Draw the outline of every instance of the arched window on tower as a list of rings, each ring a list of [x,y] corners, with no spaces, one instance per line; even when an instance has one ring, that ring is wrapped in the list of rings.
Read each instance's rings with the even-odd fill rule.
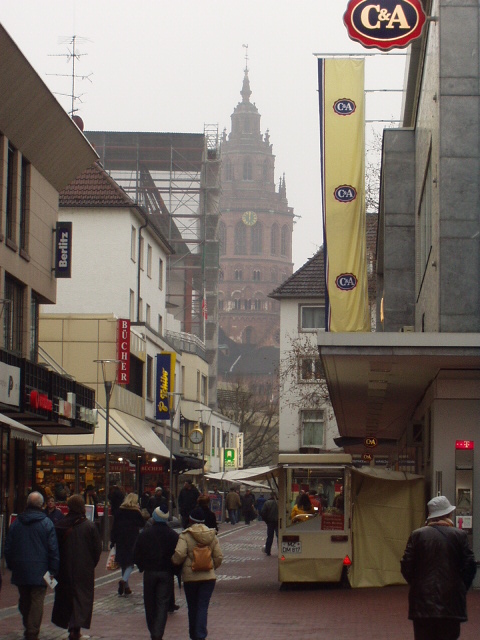
[[[254,328],[251,326],[247,326],[244,331],[243,338],[244,345],[245,344],[253,344],[254,338]]]
[[[225,223],[224,222],[220,222],[218,227],[219,249],[219,254],[225,256],[226,252],[227,232]]]
[[[234,240],[234,251],[235,255],[242,255],[246,254],[246,227],[242,222],[238,222],[235,227]]]
[[[251,234],[251,254],[255,255],[259,255],[262,253],[263,235],[263,228],[261,223],[257,223],[252,229]]]
[[[280,248],[282,257],[283,256],[288,256],[289,244],[289,227],[286,225],[284,225],[281,230],[281,246]]]
[[[253,280],[256,281],[260,281],[261,279],[261,274],[260,270],[254,270],[253,273]]]
[[[271,255],[277,255],[278,253],[278,245],[279,229],[277,224],[276,223],[272,225],[271,230]]]
[[[233,167],[231,162],[228,158],[225,163],[225,168],[224,172],[226,181],[232,181],[233,179]]]
[[[243,168],[243,180],[246,181],[251,181],[252,179],[252,163],[250,158],[246,158],[244,159]]]

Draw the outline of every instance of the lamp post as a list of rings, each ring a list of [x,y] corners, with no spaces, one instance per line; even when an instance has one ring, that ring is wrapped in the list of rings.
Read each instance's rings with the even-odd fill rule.
[[[101,364],[103,381],[105,390],[106,402],[105,433],[105,494],[103,530],[103,550],[108,552],[109,546],[109,515],[108,498],[110,486],[109,485],[109,436],[110,400],[116,380],[117,366],[120,361],[115,359],[102,359],[100,360],[95,360],[96,364]]]
[[[168,501],[169,517],[169,521],[172,521],[173,517],[173,426],[175,417],[181,398],[183,394],[178,392],[169,392],[168,395],[170,397],[179,396],[176,407],[174,406],[170,406],[171,402],[169,402],[170,424],[170,442],[169,451],[170,449],[169,458],[169,497]]]

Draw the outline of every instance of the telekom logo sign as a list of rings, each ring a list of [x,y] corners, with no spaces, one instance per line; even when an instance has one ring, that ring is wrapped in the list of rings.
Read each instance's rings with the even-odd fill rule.
[[[119,319],[117,327],[117,358],[119,361],[117,380],[117,384],[129,384],[130,372],[130,320],[126,319]]]

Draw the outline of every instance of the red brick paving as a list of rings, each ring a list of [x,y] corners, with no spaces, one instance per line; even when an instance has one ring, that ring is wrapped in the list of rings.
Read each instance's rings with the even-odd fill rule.
[[[412,623],[407,620],[407,586],[401,586],[373,589],[346,589],[322,587],[294,589],[280,589],[277,580],[277,551],[275,542],[270,558],[261,552],[266,530],[264,523],[256,522],[249,526],[221,524],[219,538],[226,559],[217,572],[218,579],[209,610],[209,640],[290,640],[300,638],[304,640],[352,640],[404,640],[413,637]],[[107,575],[103,557],[98,570],[94,615],[91,629],[85,632],[92,639],[130,640],[149,639],[144,617],[142,593],[142,575],[135,571],[130,581],[134,592],[129,598],[118,598],[116,591],[118,575]],[[4,575],[4,587],[0,597],[0,640],[18,640],[22,638],[21,620],[16,608],[16,590],[8,584],[9,576],[7,571]],[[180,610],[169,616],[164,640],[188,639],[187,611],[183,591],[177,589],[176,595]],[[461,640],[477,640],[480,621],[480,591],[470,591],[468,595],[469,622],[462,625]],[[50,601],[46,606],[40,640],[65,639],[67,634],[50,623],[51,605]]]

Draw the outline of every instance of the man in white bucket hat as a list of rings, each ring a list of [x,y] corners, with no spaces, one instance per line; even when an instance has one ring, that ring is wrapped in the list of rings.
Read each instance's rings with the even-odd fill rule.
[[[445,496],[437,496],[428,502],[428,515],[425,526],[412,532],[408,541],[401,563],[402,575],[410,585],[409,598],[409,617],[413,622],[415,640],[456,640],[460,635],[460,623],[467,620],[466,603],[466,592],[471,585],[476,572],[476,562],[465,532],[456,528],[451,518],[455,508]]]

